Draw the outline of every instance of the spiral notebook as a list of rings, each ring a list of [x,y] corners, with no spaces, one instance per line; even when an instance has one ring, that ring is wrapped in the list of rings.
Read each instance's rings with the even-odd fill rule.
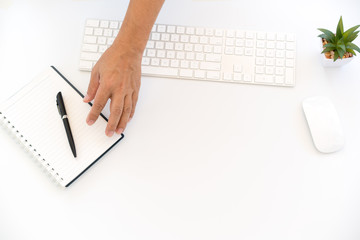
[[[5,128],[17,139],[50,174],[61,186],[67,187],[72,183],[113,147],[125,136],[123,134],[115,135],[110,138],[105,135],[105,130],[107,123],[107,119],[102,114],[92,126],[88,126],[85,121],[92,105],[82,102],[83,96],[56,68],[52,66],[47,69],[36,77],[28,84],[2,104],[0,104],[0,121]],[[56,95],[60,90],[62,93],[78,156],[74,158],[68,142],[64,126],[57,109],[56,100]]]

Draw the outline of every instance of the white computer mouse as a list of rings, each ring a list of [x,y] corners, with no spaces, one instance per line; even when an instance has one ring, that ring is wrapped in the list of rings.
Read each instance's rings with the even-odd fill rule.
[[[344,133],[339,119],[338,114],[331,100],[326,97],[320,96],[316,96],[305,99],[302,104],[303,108],[310,130],[314,144],[317,150],[323,153],[330,153],[335,152],[343,148],[345,142]]]

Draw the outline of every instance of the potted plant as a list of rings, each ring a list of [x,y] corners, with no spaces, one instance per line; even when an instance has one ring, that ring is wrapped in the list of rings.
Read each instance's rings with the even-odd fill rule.
[[[339,67],[351,61],[356,55],[355,51],[360,52],[360,48],[352,42],[357,38],[359,31],[356,31],[360,25],[357,25],[349,29],[344,32],[342,17],[340,17],[335,34],[327,29],[317,28],[323,33],[317,36],[321,38],[321,46],[323,51],[321,53],[321,58],[322,62],[325,67]]]

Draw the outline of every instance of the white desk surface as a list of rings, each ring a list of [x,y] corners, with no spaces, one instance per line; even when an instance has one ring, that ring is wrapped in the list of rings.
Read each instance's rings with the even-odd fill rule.
[[[342,69],[324,69],[319,62],[319,50],[318,27],[335,29],[339,16],[343,14],[345,29],[360,23],[360,2],[356,0],[300,1],[278,0],[228,1],[175,1],[167,0],[157,21],[162,23],[272,31],[294,31],[297,35],[297,83],[295,88],[285,88],[206,82],[150,78],[143,78],[140,97],[135,117],[126,130],[125,139],[69,188],[63,189],[52,182],[44,172],[4,130],[0,131],[0,239],[127,239],[185,239],[316,240],[360,240],[360,96],[359,57]],[[78,72],[78,61],[85,18],[122,19],[125,13],[128,1],[74,0],[54,1],[36,0],[0,0],[0,102],[7,98],[47,66],[54,65],[82,91],[86,91],[90,73]],[[302,100],[313,95],[325,95],[332,99],[339,113],[346,135],[346,147],[336,154],[321,154],[314,148],[301,107]]]

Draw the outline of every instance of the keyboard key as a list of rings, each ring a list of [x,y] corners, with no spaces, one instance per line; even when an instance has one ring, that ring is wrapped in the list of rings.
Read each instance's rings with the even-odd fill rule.
[[[273,75],[274,73],[274,68],[272,67],[266,67],[265,72],[267,75]]]
[[[153,41],[148,41],[147,44],[146,48],[149,49],[153,49],[155,46],[155,42]]]
[[[176,33],[177,32],[179,34],[184,34],[185,32],[185,27],[179,26],[178,25]]]
[[[233,30],[227,30],[226,32],[226,36],[229,38],[234,38],[235,36],[235,31]]]
[[[83,44],[82,49],[82,51],[89,52],[97,52],[98,50],[98,45],[90,44]]]
[[[285,49],[285,43],[283,42],[277,42],[276,44],[276,48],[281,50]]]
[[[284,68],[278,67],[276,67],[275,70],[275,74],[278,75],[284,75]]]
[[[284,58],[285,56],[285,51],[283,50],[277,50],[276,53],[276,57],[279,58]]]
[[[176,27],[174,26],[168,26],[167,28],[167,32],[170,33],[175,33],[176,31]]]
[[[242,81],[242,74],[238,73],[234,73],[233,78],[233,80],[238,81]]]
[[[207,79],[212,80],[219,80],[220,78],[220,72],[214,71],[208,71],[207,74]]]
[[[109,26],[109,21],[105,20],[101,20],[103,21],[100,21],[100,27],[103,28],[108,28]]]
[[[262,32],[258,32],[257,35],[257,39],[260,40],[265,40],[266,36],[266,33]]]
[[[253,39],[254,37],[254,33],[252,32],[246,32],[246,38],[249,39]]]
[[[265,56],[265,50],[263,49],[257,49],[256,52],[256,56],[261,57]]]
[[[242,39],[236,39],[236,41],[235,45],[238,47],[243,47],[245,45],[245,41]]]
[[[245,32],[243,31],[237,30],[236,33],[236,38],[245,38]]]
[[[93,61],[97,61],[100,58],[101,54],[99,53],[90,53],[82,52],[81,55],[81,60]]]
[[[180,76],[183,77],[187,77],[192,78],[193,74],[193,70],[187,69],[181,69],[180,72]]]
[[[253,54],[253,49],[251,48],[245,48],[245,55],[248,56],[252,56]]]
[[[183,52],[177,52],[176,54],[176,58],[181,60],[185,59],[185,53]]]
[[[265,41],[257,41],[257,45],[256,43],[257,48],[265,48]]]
[[[159,75],[173,77],[177,77],[178,75],[178,69],[173,68],[159,67],[146,66],[142,66],[142,72],[146,74],[158,76],[156,75]]]
[[[253,47],[254,43],[252,40],[246,40],[245,45],[245,46],[250,48]]]
[[[108,42],[107,41],[106,37],[98,37],[98,43],[104,45]]]
[[[276,76],[275,78],[275,82],[278,84],[283,84],[284,82],[284,76]]]
[[[252,78],[253,80],[252,76],[253,75],[248,74],[244,74],[243,76],[243,80],[246,82],[252,82],[253,81]]]
[[[215,70],[219,71],[221,69],[221,65],[219,63],[207,62],[201,62],[200,65],[200,69],[203,70]]]
[[[276,66],[281,67],[285,66],[284,65],[284,59],[276,59],[275,62],[276,62]]]
[[[208,27],[205,31],[205,35],[208,36],[213,36],[214,34],[214,30],[209,28]]]
[[[166,31],[166,26],[164,25],[158,25],[157,28],[157,32],[161,33],[165,33]]]
[[[181,35],[175,34],[171,34],[171,38],[170,36],[172,42],[179,42],[180,36]]]
[[[86,26],[91,27],[98,27],[99,26],[99,22],[101,21],[98,20],[88,19],[86,22]]]
[[[294,50],[295,48],[294,43],[290,42],[287,42],[286,45],[286,49],[289,50]]]
[[[223,80],[231,81],[232,79],[232,73],[225,72],[223,75]]]
[[[201,36],[205,34],[205,29],[203,28],[196,28],[196,35],[197,35]]]
[[[221,60],[221,55],[219,54],[206,54],[206,61],[213,62],[220,62]]]
[[[215,32],[215,36],[220,37],[224,36],[223,35],[223,30],[221,29],[216,29]]]
[[[267,33],[267,40],[272,40],[270,41],[275,40],[275,34],[273,33]]]
[[[266,65],[269,66],[273,66],[275,64],[275,60],[272,58],[267,58],[266,61]]]
[[[160,59],[156,58],[152,58],[151,61],[151,65],[154,66],[159,66],[160,64]]]
[[[97,37],[93,36],[85,36],[84,39],[84,43],[89,44],[95,44],[97,40]]]
[[[194,76],[196,78],[205,78],[205,71],[201,70],[196,70]]]
[[[224,53],[228,55],[233,55],[234,53],[234,49],[236,48],[232,47],[225,47],[225,52]]]
[[[79,67],[80,69],[91,70],[93,66],[92,65],[92,61],[88,61],[80,60]]]
[[[287,36],[283,33],[277,33],[277,41],[285,41],[286,37]]]
[[[92,35],[94,31],[94,29],[90,27],[86,27],[85,30],[85,35]]]
[[[162,33],[161,36],[161,41],[168,42],[170,39],[170,34],[166,33]]]
[[[108,37],[112,37],[112,33],[113,34],[111,29],[104,29],[103,34],[104,36]]]
[[[235,55],[240,56],[244,54],[244,48],[236,47],[235,50]]]
[[[172,61],[171,59],[171,67],[177,67],[175,68],[179,67],[180,63],[180,61],[178,60],[173,59]]]
[[[168,50],[173,50],[174,48],[174,43],[170,42],[166,42],[165,45],[165,49]]]
[[[150,58],[144,57],[142,59],[142,65],[149,65],[150,63]]]
[[[294,52],[292,51],[286,51],[286,58],[294,58]]]
[[[255,69],[255,73],[258,74],[263,74],[265,71],[265,67],[261,66],[256,66]]]
[[[256,58],[256,65],[264,65],[265,63],[265,59],[263,58]]]
[[[191,27],[187,27],[186,30],[186,34],[192,35],[195,34],[195,28]]]
[[[111,21],[110,24],[110,28],[115,29],[117,29],[119,27],[119,23],[116,21]]]
[[[288,67],[294,67],[294,61],[290,59],[286,59],[285,66]]]

